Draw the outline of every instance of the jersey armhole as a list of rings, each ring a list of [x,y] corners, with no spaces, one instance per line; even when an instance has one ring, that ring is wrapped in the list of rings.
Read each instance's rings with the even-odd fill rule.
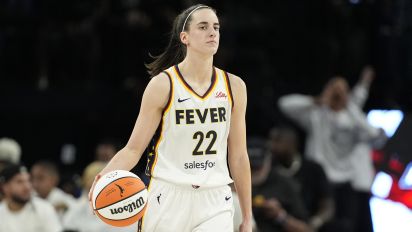
[[[170,83],[169,98],[167,102],[167,103],[162,111],[162,117],[158,127],[155,133],[152,138],[151,142],[148,147],[147,150],[147,154],[148,154],[146,167],[145,172],[146,176],[150,177],[150,181],[151,180],[157,160],[157,146],[160,141],[162,133],[163,125],[164,121],[164,117],[168,110],[170,110],[172,104],[173,92],[173,81],[171,75],[166,71],[161,72],[166,74],[168,78]],[[150,187],[150,183],[149,181],[149,185]]]
[[[232,109],[234,108],[235,104],[232,92],[232,90],[230,82],[228,73],[225,70],[224,73],[224,77],[226,82],[226,86],[228,90],[229,97],[232,104]]]
[[[172,103],[173,89],[174,89],[173,87],[173,83],[171,75],[166,71],[163,71],[167,76],[169,80],[170,85],[169,96],[167,103],[164,108],[162,112],[162,116],[163,115],[170,109]]]

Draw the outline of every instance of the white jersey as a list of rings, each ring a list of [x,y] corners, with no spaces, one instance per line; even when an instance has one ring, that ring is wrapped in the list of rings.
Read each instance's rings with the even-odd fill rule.
[[[153,177],[177,184],[186,184],[204,187],[213,187],[226,185],[232,182],[229,174],[227,158],[227,143],[230,126],[231,114],[233,101],[227,72],[214,67],[211,85],[203,96],[198,95],[185,81],[176,65],[164,70],[170,80],[171,86],[169,100],[163,112],[162,118],[153,149],[149,156],[146,173]]]

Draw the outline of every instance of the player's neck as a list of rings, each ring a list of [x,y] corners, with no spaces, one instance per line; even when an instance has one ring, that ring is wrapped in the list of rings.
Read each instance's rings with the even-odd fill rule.
[[[186,57],[178,66],[184,77],[195,82],[200,83],[205,82],[209,82],[212,76],[213,70],[213,56],[210,57],[206,59],[204,57],[192,56],[190,57]]]

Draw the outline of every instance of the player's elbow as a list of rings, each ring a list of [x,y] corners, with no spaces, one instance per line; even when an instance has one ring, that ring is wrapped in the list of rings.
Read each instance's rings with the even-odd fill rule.
[[[249,160],[248,156],[246,151],[242,151],[244,152],[239,152],[231,154],[229,154],[229,163],[231,167],[236,168],[241,168],[250,167]]]

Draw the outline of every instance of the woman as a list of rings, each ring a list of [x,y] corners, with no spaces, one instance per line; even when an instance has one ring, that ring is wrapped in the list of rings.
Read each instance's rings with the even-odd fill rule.
[[[139,116],[127,145],[117,153],[96,179],[107,172],[118,169],[129,170],[135,166],[153,136],[155,143],[150,154],[146,173],[150,176],[148,207],[138,231],[233,231],[233,211],[231,190],[228,185],[233,179],[239,196],[242,211],[243,221],[239,230],[243,232],[251,232],[251,192],[250,169],[246,146],[245,114],[246,110],[246,88],[244,83],[239,77],[225,72],[213,66],[213,56],[217,51],[220,37],[219,30],[220,25],[214,9],[205,5],[195,5],[183,11],[175,20],[168,47],[164,52],[148,65],[149,73],[152,77],[143,95]],[[227,163],[229,163],[230,177]]]

